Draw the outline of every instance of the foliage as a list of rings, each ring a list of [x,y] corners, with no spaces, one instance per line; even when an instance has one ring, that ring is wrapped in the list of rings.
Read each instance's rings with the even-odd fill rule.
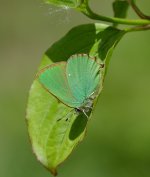
[[[110,22],[113,24],[111,25],[107,25],[99,23],[87,24],[82,25],[75,27],[69,31],[66,35],[52,45],[45,53],[42,59],[42,61],[38,70],[40,70],[46,66],[54,62],[64,61],[68,59],[71,55],[79,53],[85,53],[97,58],[104,67],[102,70],[102,84],[100,88],[99,93],[101,92],[111,56],[114,49],[117,44],[123,36],[127,33],[131,31],[146,30],[150,29],[150,22],[146,15],[144,19],[132,20],[126,19],[127,12],[130,2],[118,0],[114,1],[113,5],[114,15],[116,17],[108,17],[99,15],[93,12],[90,8],[87,0],[48,0],[45,2],[59,6],[66,6],[74,9],[81,12],[87,16],[92,19],[100,20]],[[38,160],[55,175],[57,174],[56,167],[65,160],[80,141],[84,138],[88,121],[84,114],[74,114],[74,109],[69,107],[65,105],[61,102],[55,97],[47,92],[39,83],[35,77],[35,79],[31,87],[28,101],[27,112],[27,119],[29,134],[31,141],[33,150],[36,155]],[[120,24],[134,25],[133,27],[121,29],[115,27]],[[66,116],[69,117],[69,121],[62,118]],[[94,106],[95,108],[98,97],[94,101]],[[90,119],[92,116],[93,110],[89,114]],[[132,2],[132,7],[136,7],[135,3]],[[61,121],[56,121],[61,118]]]

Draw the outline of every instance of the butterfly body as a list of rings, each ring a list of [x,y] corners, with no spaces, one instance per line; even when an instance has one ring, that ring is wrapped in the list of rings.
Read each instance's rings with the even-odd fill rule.
[[[96,62],[95,58],[91,58],[86,54],[77,54],[70,57],[67,62],[61,62],[55,63],[46,67],[39,72],[37,76],[39,81],[46,90],[52,94],[63,103],[70,107],[74,108],[79,111],[81,111],[86,114],[93,106],[93,100],[95,99],[97,91],[99,87],[101,78],[100,67],[100,65]]]

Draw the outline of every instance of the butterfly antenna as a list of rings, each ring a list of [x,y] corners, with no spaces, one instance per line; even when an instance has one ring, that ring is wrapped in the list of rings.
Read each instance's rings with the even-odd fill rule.
[[[66,130],[68,130],[68,126],[69,126],[71,121],[67,121],[69,120],[68,117],[64,120],[66,121],[65,125],[66,123],[66,127],[64,131],[59,134],[60,135],[62,135],[61,145],[68,131]],[[66,116],[71,112],[74,110],[71,110],[70,112],[66,114]],[[63,118],[61,118],[56,121],[59,121]],[[65,116],[64,115],[64,117],[65,117]]]

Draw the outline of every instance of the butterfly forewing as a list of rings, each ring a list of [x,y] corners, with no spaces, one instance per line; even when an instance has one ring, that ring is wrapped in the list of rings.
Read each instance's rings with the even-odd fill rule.
[[[85,100],[85,99],[89,98],[92,93],[95,92],[95,91],[100,83],[100,74],[99,69],[100,69],[99,65],[95,60],[95,59],[90,58],[88,55],[84,54],[83,55],[79,54],[78,55],[74,55],[71,57],[70,57],[68,61],[66,70],[68,82],[74,96],[82,105]]]
[[[80,106],[80,104],[73,95],[69,85],[68,86],[68,81],[66,75],[66,62],[60,62],[53,64],[41,70],[38,74],[38,79],[39,81],[45,89],[55,96],[61,101],[67,105],[71,107],[76,107]]]

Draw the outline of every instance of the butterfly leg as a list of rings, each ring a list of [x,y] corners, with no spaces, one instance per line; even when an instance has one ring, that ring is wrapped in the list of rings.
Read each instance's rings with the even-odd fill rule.
[[[87,118],[88,120],[88,115],[86,113],[84,109],[82,111]]]
[[[74,110],[75,109],[71,110],[64,116],[56,120],[59,121],[65,118],[65,121],[68,121],[69,119],[69,115],[72,114],[72,113]]]
[[[93,107],[91,106],[87,106],[84,108],[91,109],[92,111]]]

